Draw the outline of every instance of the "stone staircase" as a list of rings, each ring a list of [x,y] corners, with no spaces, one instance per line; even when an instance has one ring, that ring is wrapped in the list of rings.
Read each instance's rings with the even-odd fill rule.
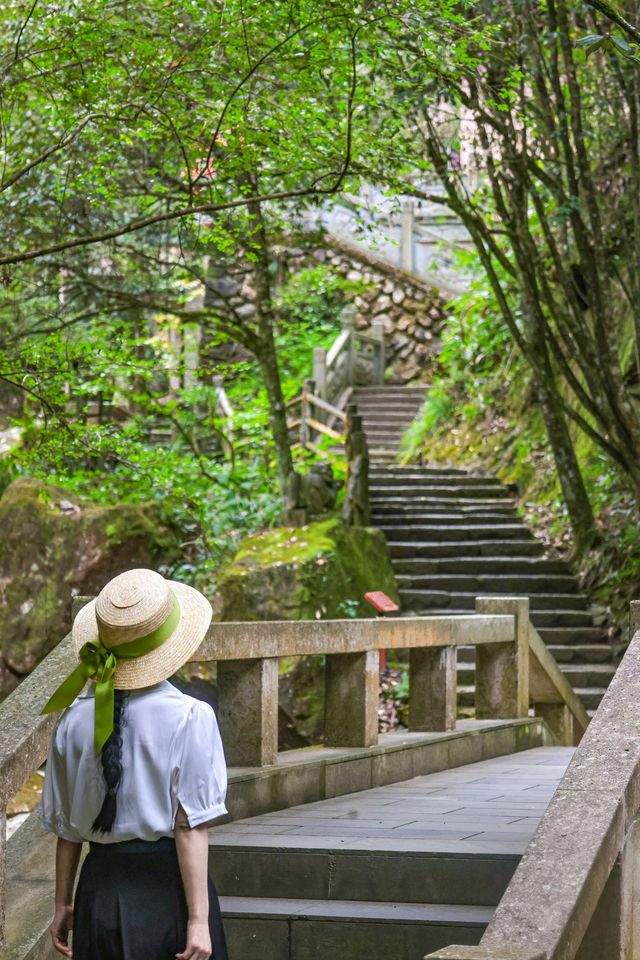
[[[548,734],[538,721],[462,721],[453,734],[410,735],[387,734],[387,742],[407,740],[395,757],[412,779],[397,780],[381,767],[371,781],[362,775],[363,757],[351,767],[352,792],[265,813],[213,827],[209,832],[210,870],[219,892],[230,956],[242,960],[365,960],[416,960],[451,943],[476,945],[502,896],[574,750],[548,746]],[[499,748],[510,740],[508,755]]]
[[[608,644],[603,628],[594,625],[587,598],[579,592],[577,581],[564,560],[545,558],[543,547],[518,515],[512,492],[494,477],[477,475],[457,469],[416,466],[401,467],[397,463],[400,439],[419,409],[424,393],[424,388],[404,387],[358,388],[354,397],[369,444],[372,523],[385,532],[405,614],[469,613],[473,611],[477,594],[529,595],[532,621],[590,714],[595,711],[616,669],[622,651]],[[459,705],[468,708],[473,705],[474,679],[474,649],[460,648],[458,665]]]

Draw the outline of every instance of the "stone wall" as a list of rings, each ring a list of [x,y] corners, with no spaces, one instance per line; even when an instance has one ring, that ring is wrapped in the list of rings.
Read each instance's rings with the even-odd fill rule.
[[[387,367],[391,369],[390,382],[401,383],[429,379],[434,359],[440,348],[440,331],[446,314],[446,300],[437,290],[400,268],[393,268],[373,255],[337,240],[322,238],[315,245],[300,247],[282,245],[276,251],[279,281],[284,280],[287,275],[314,264],[323,263],[330,267],[339,275],[357,285],[358,291],[352,301],[357,309],[355,321],[358,328],[364,330],[370,327],[374,320],[384,324]],[[256,312],[256,295],[251,265],[240,259],[232,264],[210,266],[205,292],[193,300],[188,309],[214,308],[222,317],[228,316],[233,322],[253,323]],[[235,343],[220,343],[217,334],[204,334],[200,346],[201,357],[210,362],[236,362],[248,359],[249,355],[245,348]]]
[[[330,244],[316,247],[311,253],[297,249],[285,252],[288,269],[293,270],[312,261],[327,264],[345,279],[362,285],[362,292],[356,295],[353,302],[357,310],[355,321],[359,329],[369,328],[374,320],[384,324],[387,365],[393,370],[389,382],[403,383],[428,379],[435,358],[439,351],[441,326],[447,314],[446,301],[437,290],[399,268],[393,268],[375,257],[333,239]]]

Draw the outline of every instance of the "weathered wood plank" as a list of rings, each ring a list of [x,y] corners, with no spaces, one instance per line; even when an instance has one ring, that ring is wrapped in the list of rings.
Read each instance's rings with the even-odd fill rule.
[[[331,438],[344,443],[344,434],[338,432],[312,417],[307,417],[307,424],[315,430]]]
[[[306,394],[305,399],[312,404],[346,423],[346,413],[329,402],[313,394]]]

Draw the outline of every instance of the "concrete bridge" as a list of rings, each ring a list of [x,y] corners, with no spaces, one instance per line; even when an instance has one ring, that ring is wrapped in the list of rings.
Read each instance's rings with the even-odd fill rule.
[[[617,865],[640,800],[636,784],[640,753],[640,729],[629,709],[629,682],[635,683],[640,642],[638,633],[590,727],[586,712],[531,623],[527,598],[478,598],[476,613],[391,620],[213,624],[195,659],[217,663],[220,726],[230,761],[229,821],[211,829],[211,865],[222,895],[233,955],[241,959],[308,960],[339,952],[341,957],[374,960],[392,955],[418,960],[436,949],[434,957],[567,958],[577,955],[555,946],[541,951],[536,941],[554,918],[554,936],[578,947],[604,889],[608,898],[607,924],[621,913],[611,910],[611,890],[628,867]],[[42,834],[34,814],[2,848],[4,960],[46,957],[53,888],[53,838]],[[69,638],[65,639],[0,707],[0,803],[2,807],[44,759],[55,718],[39,716],[39,709],[73,663]],[[326,655],[326,747],[277,752],[278,658],[312,653]],[[410,649],[410,731],[377,736],[378,652],[389,647]],[[476,649],[476,719],[456,721],[456,650],[471,645]],[[532,931],[532,904],[539,899],[546,921]],[[566,839],[577,826],[591,838],[588,847]],[[530,953],[509,953],[516,935],[520,945],[535,937]],[[490,952],[469,952],[482,937],[494,943]],[[499,937],[501,916],[510,928],[503,950]],[[608,731],[613,717],[618,724],[613,756]],[[622,721],[635,728],[635,739],[622,733]],[[440,951],[453,943],[457,952]]]

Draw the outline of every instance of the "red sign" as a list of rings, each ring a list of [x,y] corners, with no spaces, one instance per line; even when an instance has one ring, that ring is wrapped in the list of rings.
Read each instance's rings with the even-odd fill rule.
[[[381,591],[372,591],[364,594],[364,598],[372,605],[377,612],[382,613],[388,613],[398,611],[399,607],[394,601]]]

